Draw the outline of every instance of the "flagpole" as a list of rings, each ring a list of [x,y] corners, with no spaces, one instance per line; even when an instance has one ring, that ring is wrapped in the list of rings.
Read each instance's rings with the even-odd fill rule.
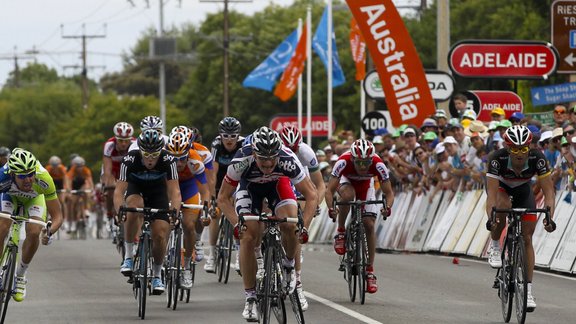
[[[366,94],[365,94],[363,81],[360,81],[360,120],[362,120],[362,119],[366,113]],[[362,127],[361,128],[361,138],[363,138],[365,137],[365,133]]]
[[[306,47],[307,59],[307,120],[306,126],[307,130],[307,144],[312,146],[312,131],[311,127],[312,113],[311,111],[312,107],[312,93],[311,89],[312,85],[312,66],[311,43],[312,34],[311,27],[312,23],[311,20],[312,16],[311,11],[312,10],[311,6],[308,6],[307,11],[306,23],[307,33],[307,43]]]
[[[327,25],[327,62],[328,60],[327,69],[328,76],[327,91],[328,97],[327,101],[328,125],[328,130],[327,134],[328,140],[332,135],[332,127],[333,123],[332,121],[333,117],[332,96],[332,72],[333,68],[332,63],[332,36],[333,32],[332,19],[332,0],[328,0]]]
[[[298,128],[301,132],[302,130],[302,121],[303,103],[302,82],[302,75],[301,73],[298,79],[298,114],[297,119],[298,117]],[[298,39],[300,39],[302,32],[302,19],[298,19]]]

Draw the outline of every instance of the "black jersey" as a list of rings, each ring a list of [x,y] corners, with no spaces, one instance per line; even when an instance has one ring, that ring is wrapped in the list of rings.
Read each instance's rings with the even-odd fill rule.
[[[522,171],[518,174],[511,168],[510,154],[507,149],[503,148],[496,151],[491,154],[488,159],[488,164],[487,177],[495,178],[511,188],[517,187],[525,183],[529,182],[534,175],[543,176],[548,175],[551,171],[545,157],[542,152],[536,149],[531,149],[528,154],[529,154],[528,158]]]
[[[218,171],[216,177],[216,182],[215,187],[218,192],[228,168],[231,163],[236,153],[242,146],[243,140],[244,142],[244,137],[240,136],[238,137],[236,145],[232,151],[227,151],[223,144],[221,140],[221,136],[217,136],[212,143],[211,147],[211,151],[214,161],[218,163]]]
[[[163,149],[157,163],[152,169],[148,169],[142,162],[142,157],[139,150],[132,150],[123,159],[121,163],[119,180],[135,184],[139,186],[151,187],[158,186],[165,186],[166,180],[178,180],[178,175],[175,158]]]

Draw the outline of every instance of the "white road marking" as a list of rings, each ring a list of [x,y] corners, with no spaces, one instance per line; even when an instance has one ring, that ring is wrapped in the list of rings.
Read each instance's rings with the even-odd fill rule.
[[[352,317],[364,323],[375,324],[383,324],[383,323],[375,320],[357,312],[345,307],[326,299],[309,292],[305,290],[304,295],[307,297],[317,301],[327,306],[344,313],[347,315]]]

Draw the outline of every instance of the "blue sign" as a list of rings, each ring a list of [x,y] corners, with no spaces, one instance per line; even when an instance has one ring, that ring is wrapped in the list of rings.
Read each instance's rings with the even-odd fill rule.
[[[572,48],[576,48],[576,30],[570,30],[569,35],[569,47]]]
[[[539,87],[535,87],[531,88],[531,97],[533,106],[538,106],[552,104],[569,102],[576,101],[576,82],[571,83],[567,83],[549,86]]]

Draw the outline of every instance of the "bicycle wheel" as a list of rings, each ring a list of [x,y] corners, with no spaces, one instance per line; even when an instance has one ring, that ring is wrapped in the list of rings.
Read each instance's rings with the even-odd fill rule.
[[[275,247],[273,257],[273,265],[276,271],[272,272],[273,282],[274,283],[271,288],[271,299],[269,299],[270,307],[278,323],[285,324],[287,320],[285,304],[284,300],[286,294],[283,287],[282,264],[282,256],[283,254],[281,250]]]
[[[167,293],[166,295],[167,301],[167,308],[170,308],[172,306],[173,292],[173,274],[172,267],[174,263],[175,252],[174,239],[174,231],[171,231],[170,233],[167,252],[164,264]]]
[[[515,286],[514,292],[514,296],[516,308],[516,315],[518,323],[523,324],[525,321],[527,309],[526,302],[527,304],[527,265],[524,242],[523,238],[519,236],[514,255],[515,257],[515,263],[514,277],[513,281]]]
[[[513,255],[511,254],[512,248],[510,242],[506,241],[504,247],[502,251],[503,254],[502,267],[499,271],[499,280],[500,284],[499,289],[499,296],[501,300],[501,305],[503,318],[505,323],[509,322],[511,317],[513,298],[513,268],[511,264]]]
[[[298,296],[297,290],[296,290],[291,294],[289,296],[292,307],[292,310],[295,316],[297,323],[301,324],[305,324],[304,316],[299,297]]]
[[[263,323],[266,324],[270,323],[271,310],[272,286],[274,282],[273,276],[276,271],[274,269],[274,259],[273,255],[274,253],[274,249],[266,249],[264,253],[265,271],[265,275],[263,279],[259,290],[260,294],[260,301],[259,305],[261,309],[261,315],[263,318]]]
[[[356,298],[356,294],[357,276],[358,276],[357,269],[355,265],[356,255],[356,241],[354,237],[354,231],[350,229],[355,226],[352,224],[350,224],[349,228],[346,232],[346,253],[344,257],[345,267],[345,277],[348,284],[349,297],[351,302],[354,302]]]
[[[140,267],[138,276],[139,288],[138,300],[139,308],[139,315],[141,319],[145,319],[146,303],[146,299],[148,287],[148,271],[149,249],[149,239],[148,235],[144,234],[141,240],[142,248],[140,252],[140,261],[139,259]]]
[[[367,255],[367,243],[365,229],[363,224],[359,224],[358,229],[356,252],[357,254],[357,264],[356,262],[358,276],[357,277],[358,283],[358,287],[360,302],[362,305],[365,303],[366,289],[366,266],[368,258]]]
[[[218,282],[222,282],[224,274],[224,253],[225,225],[223,217],[219,224],[219,228],[217,238],[218,236],[216,247],[215,272],[218,278]]]
[[[2,284],[0,291],[0,306],[1,316],[0,323],[4,323],[7,311],[8,305],[12,295],[12,291],[14,282],[14,278],[16,263],[16,259],[17,251],[15,247],[10,247],[5,249],[5,253],[2,259],[3,261],[2,268],[3,275],[1,284]]]
[[[180,286],[181,268],[181,250],[182,228],[177,228],[175,236],[174,256],[173,261],[174,261],[171,265],[172,286],[172,290],[173,296],[172,295],[173,302],[172,309],[175,310],[177,306],[177,302],[178,292],[180,290]]]
[[[231,259],[232,259],[233,241],[233,236],[232,227],[230,223],[223,217],[225,219],[224,242],[224,254],[223,252],[224,259],[223,263],[224,269],[223,268],[224,276],[224,283],[226,284],[229,279]]]

